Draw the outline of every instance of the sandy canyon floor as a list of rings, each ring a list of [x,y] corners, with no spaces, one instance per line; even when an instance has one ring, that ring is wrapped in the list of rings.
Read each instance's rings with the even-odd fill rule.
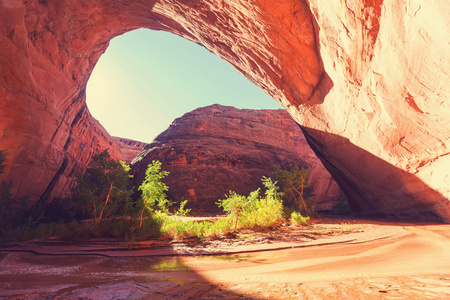
[[[352,221],[348,223],[322,223],[300,228],[285,228],[281,231],[257,234],[249,233],[240,234],[237,239],[198,244],[193,242],[149,242],[131,251],[126,250],[127,245],[113,245],[104,241],[92,241],[88,243],[67,243],[57,240],[35,241],[12,247],[0,249],[0,299],[450,299],[450,225]]]

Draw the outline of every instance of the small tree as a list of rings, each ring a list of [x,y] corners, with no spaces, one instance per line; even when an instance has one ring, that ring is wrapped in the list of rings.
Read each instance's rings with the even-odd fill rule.
[[[235,221],[234,232],[236,232],[238,223],[239,216],[249,204],[249,198],[259,198],[259,189],[253,192],[252,192],[251,196],[247,197],[238,194],[232,191],[230,191],[226,199],[218,200],[217,205],[223,208],[223,210],[229,214],[235,215]]]
[[[296,166],[288,170],[283,169],[278,165],[273,167],[275,171],[271,174],[279,183],[284,196],[284,205],[292,209],[301,211],[304,215],[312,215],[312,206],[315,202],[313,195],[312,185],[307,182],[310,174],[310,168],[300,168]]]
[[[281,199],[284,194],[281,192],[279,192],[280,188],[277,185],[277,181],[273,182],[272,179],[264,176],[262,178],[262,182],[264,186],[266,189],[265,193],[266,195],[266,199],[281,201]]]
[[[84,210],[94,217],[94,222],[95,230],[97,230],[97,226],[105,216],[111,213],[121,204],[128,205],[132,191],[129,187],[128,183],[130,175],[127,174],[131,168],[121,161],[117,162],[111,159],[107,149],[103,152],[94,156],[88,167],[83,175],[77,178],[78,185],[76,189],[74,198],[81,204]]]
[[[167,201],[166,191],[168,191],[168,186],[164,183],[161,180],[167,176],[170,173],[166,171],[161,171],[161,162],[157,161],[152,161],[152,163],[148,165],[145,179],[138,189],[138,190],[143,192],[140,199],[142,207],[140,213],[140,220],[139,229],[142,225],[144,212],[146,211],[150,213],[157,208],[164,212],[168,212],[168,209],[171,203],[168,199]]]

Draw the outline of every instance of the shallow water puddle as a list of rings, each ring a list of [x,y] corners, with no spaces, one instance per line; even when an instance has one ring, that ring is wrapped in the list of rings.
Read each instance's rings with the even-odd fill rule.
[[[181,257],[177,256],[155,257],[110,257],[90,255],[43,255],[25,252],[0,253],[0,297],[19,297],[23,299],[57,298],[72,299],[78,298],[93,299],[101,299],[144,298],[150,295],[156,296],[186,294],[190,291],[216,291],[218,296],[225,294],[229,296],[231,292],[219,289],[216,285],[205,281],[196,271],[236,268],[258,264],[264,260],[254,255],[226,255]]]

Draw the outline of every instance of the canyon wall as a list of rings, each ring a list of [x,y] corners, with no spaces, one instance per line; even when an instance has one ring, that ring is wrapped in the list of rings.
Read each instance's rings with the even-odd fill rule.
[[[449,39],[450,1],[333,1],[310,1],[311,10],[319,27],[319,48],[324,67],[333,82],[333,87],[320,105],[309,106],[292,113],[313,141],[313,147],[346,191],[362,211],[408,217],[442,218],[450,222],[450,137],[449,66]]]
[[[450,148],[449,57],[449,35],[450,3],[446,0],[402,0],[398,1],[364,0],[327,1],[323,0],[288,0],[280,1],[258,0],[156,0],[152,1],[76,0],[0,0],[0,149],[7,149],[9,162],[7,173],[1,179],[14,180],[13,193],[20,197],[28,193],[31,201],[44,197],[63,195],[74,176],[96,152],[109,147],[112,157],[119,157],[120,151],[106,132],[90,115],[85,105],[85,87],[93,68],[113,37],[140,27],[171,32],[201,45],[225,60],[284,106],[291,115],[302,127],[308,141],[354,206],[363,213],[450,220]]]
[[[258,188],[263,188],[261,180],[263,176],[270,177],[273,170],[273,165],[278,165],[287,169],[297,166],[311,169],[309,181],[313,186],[313,190],[316,201],[315,210],[330,210],[340,195],[339,188],[307,143],[300,128],[285,110],[261,110],[241,109],[219,105],[212,105],[194,110],[174,120],[168,129],[156,137],[152,143],[148,144],[132,163],[133,182],[135,186],[140,186],[144,179],[147,167],[154,160],[159,160],[162,164],[162,169],[171,173],[163,180],[169,187],[170,197],[176,202],[188,200],[187,208],[194,208],[194,211],[223,212],[216,204],[217,200],[222,199],[232,190],[241,195],[247,195]]]
[[[142,142],[129,139],[125,138],[115,137],[113,137],[114,142],[115,142],[119,149],[121,154],[120,159],[124,161],[126,164],[130,164],[132,160],[136,157],[147,144]]]

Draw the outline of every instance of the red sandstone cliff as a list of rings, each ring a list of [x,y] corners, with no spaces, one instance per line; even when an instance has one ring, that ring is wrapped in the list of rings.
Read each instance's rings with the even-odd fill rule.
[[[144,179],[147,166],[154,160],[162,161],[162,169],[171,172],[164,181],[169,187],[170,196],[177,202],[187,199],[190,207],[207,211],[221,211],[215,203],[231,190],[244,195],[262,186],[261,181],[262,176],[270,177],[273,170],[271,166],[276,164],[287,167],[299,166],[311,168],[310,181],[314,186],[314,191],[317,201],[316,210],[330,209],[339,195],[339,188],[308,145],[299,127],[285,110],[259,110],[241,109],[218,105],[213,105],[194,110],[175,120],[169,128],[158,136],[152,143],[147,145],[132,163],[135,186],[139,186]]]
[[[142,142],[124,138],[117,137],[113,137],[114,142],[115,142],[119,149],[121,154],[120,159],[127,163],[128,164],[130,164],[132,160],[136,157],[147,144]]]
[[[295,0],[272,1],[266,0],[164,0],[158,1],[70,0],[51,1],[33,0],[2,0],[0,8],[0,148],[8,149],[10,164],[4,179],[14,179],[13,193],[21,197],[29,192],[33,201],[40,197],[63,194],[72,178],[94,153],[108,147],[114,158],[120,155],[112,140],[87,112],[84,91],[93,68],[113,37],[140,27],[171,32],[198,43],[225,60],[283,105],[302,127],[308,141],[353,204],[363,213],[440,219],[450,222],[450,119],[449,36],[450,2],[446,0],[355,1]]]

